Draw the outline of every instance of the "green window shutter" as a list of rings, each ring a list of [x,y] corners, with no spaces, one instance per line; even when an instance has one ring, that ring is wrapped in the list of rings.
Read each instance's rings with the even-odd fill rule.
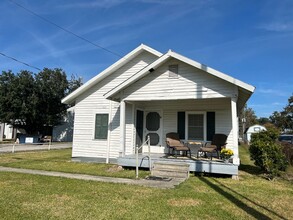
[[[185,139],[185,112],[178,112],[177,115],[177,133],[179,134],[179,138],[181,139]]]
[[[215,133],[215,112],[207,112],[207,141],[212,141],[213,136]]]
[[[107,139],[108,129],[108,114],[96,114],[95,127],[95,139]]]

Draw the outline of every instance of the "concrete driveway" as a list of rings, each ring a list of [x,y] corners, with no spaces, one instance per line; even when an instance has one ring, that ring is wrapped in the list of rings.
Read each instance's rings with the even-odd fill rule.
[[[69,142],[62,143],[58,142],[54,142],[50,144],[50,147],[48,143],[40,144],[15,144],[17,145],[11,144],[0,144],[0,154],[3,153],[10,153],[14,151],[14,152],[29,151],[45,150],[54,149],[60,149],[71,148],[73,143]]]

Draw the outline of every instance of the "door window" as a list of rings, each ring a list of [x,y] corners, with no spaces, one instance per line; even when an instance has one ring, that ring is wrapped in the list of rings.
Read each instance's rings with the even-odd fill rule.
[[[158,145],[160,140],[159,137],[160,136],[156,133],[148,133],[145,138],[146,139],[147,139],[149,135],[150,139],[150,145]]]
[[[149,112],[146,117],[146,127],[148,131],[157,131],[160,127],[160,115],[156,112]]]

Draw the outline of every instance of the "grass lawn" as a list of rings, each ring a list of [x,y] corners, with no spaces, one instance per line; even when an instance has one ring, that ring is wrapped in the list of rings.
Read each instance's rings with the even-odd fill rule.
[[[132,169],[130,170],[128,169],[120,170],[117,165],[109,164],[84,163],[74,162],[71,161],[71,149],[64,149],[60,150],[43,151],[27,152],[22,152],[11,154],[13,153],[8,154],[0,155],[0,166],[19,168],[35,169],[51,171],[57,171],[71,173],[77,173],[94,175],[115,177],[128,178],[135,178],[135,173]],[[143,170],[139,172],[140,177],[144,177],[150,173]]]
[[[158,189],[129,185],[77,180],[63,178],[0,172],[0,219],[292,219],[293,208],[292,204],[293,198],[293,191],[292,182],[282,178],[272,181],[265,180],[257,168],[253,165],[249,159],[247,148],[240,147],[242,164],[239,173],[240,180],[236,181],[229,178],[192,176],[186,181],[174,189]],[[70,150],[58,150],[47,152],[6,154],[0,156],[0,165],[5,166],[62,171],[112,176],[127,177],[135,177],[135,170],[117,171],[113,165],[76,163],[70,162]],[[146,171],[141,174],[146,175]]]

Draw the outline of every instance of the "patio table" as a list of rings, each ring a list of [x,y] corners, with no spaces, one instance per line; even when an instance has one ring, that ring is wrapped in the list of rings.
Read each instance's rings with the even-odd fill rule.
[[[196,141],[190,140],[188,141],[187,142],[189,149],[190,147],[191,153],[192,154],[196,154],[197,156],[198,150],[201,148],[199,147],[203,147],[205,143],[204,141]]]

